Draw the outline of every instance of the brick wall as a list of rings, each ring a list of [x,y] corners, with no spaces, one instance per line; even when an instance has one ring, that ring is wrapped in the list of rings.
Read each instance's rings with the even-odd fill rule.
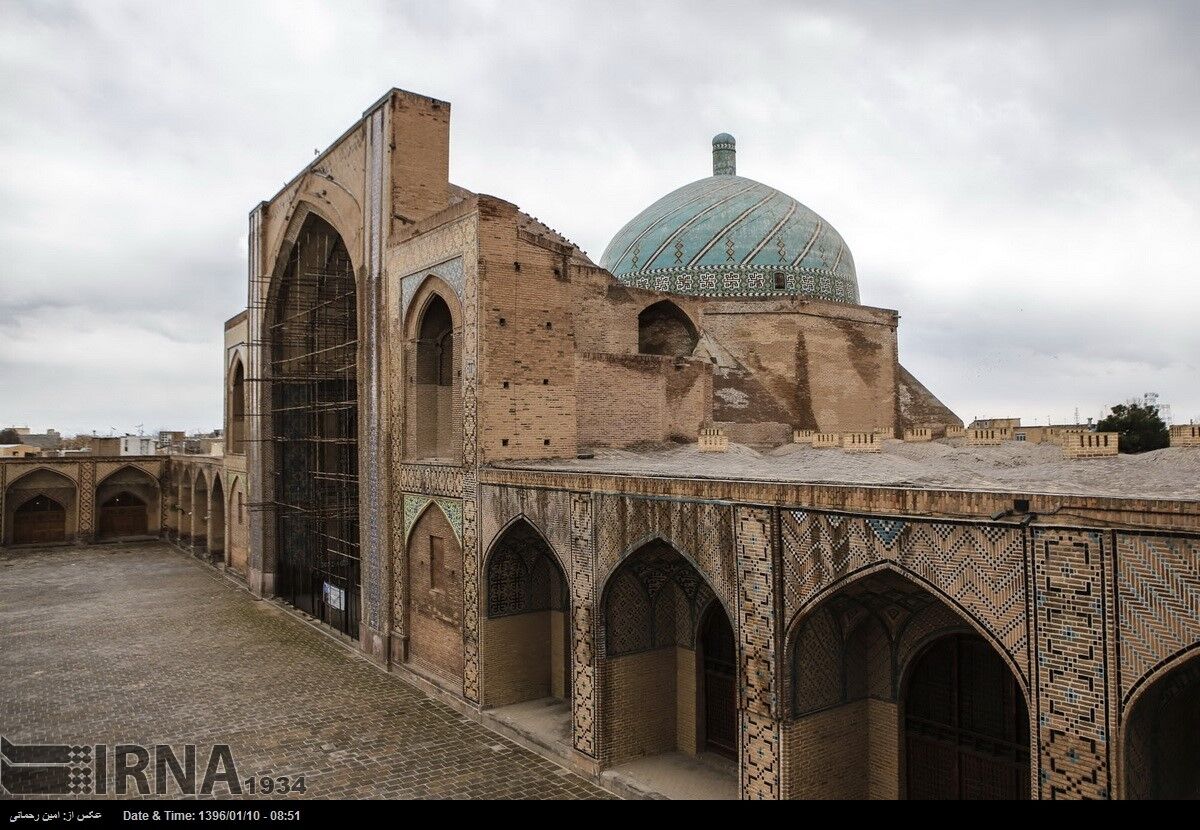
[[[900,753],[899,708],[895,702],[873,699],[868,699],[866,703],[869,735],[868,768],[868,794],[871,799],[895,799],[899,797]]]
[[[516,206],[481,196],[479,232],[480,276],[479,444],[483,462],[575,456],[577,448],[576,428],[575,305],[571,283],[564,279],[568,262],[561,252],[530,240],[518,231]]]
[[[641,442],[659,442],[678,438],[694,441],[700,427],[707,418],[711,407],[712,379],[710,366],[700,361],[687,361],[677,364],[673,358],[638,354],[624,355],[585,353],[577,357],[577,376],[582,380],[578,393],[579,414],[578,427],[580,447],[628,446]]]
[[[243,479],[235,479],[231,487],[229,502],[226,513],[229,532],[228,567],[243,577],[247,576],[249,549],[249,511]]]
[[[899,797],[900,743],[898,708],[895,703],[876,699],[863,699],[812,714],[785,724],[783,730],[786,762],[785,797],[791,799],[894,799]]]
[[[703,312],[703,328],[743,369],[718,373],[714,420],[748,422],[765,421],[786,422],[798,428],[825,431],[865,431],[896,424],[896,317],[895,312],[829,303],[793,301],[765,302],[710,302]]]
[[[785,724],[783,730],[786,762],[785,795],[791,799],[863,799],[869,796],[870,777],[863,775],[869,753],[868,707],[866,700],[859,700],[809,715]]]
[[[451,679],[461,679],[463,668],[462,625],[463,604],[462,579],[463,566],[462,552],[455,533],[441,510],[430,506],[413,527],[408,539],[408,618],[409,624],[408,659],[419,667]],[[441,568],[434,567],[431,539],[441,539]]]
[[[727,421],[715,421],[713,425],[723,429],[731,442],[751,446],[775,446],[790,442],[793,431],[789,423],[767,421],[751,423],[742,423]]]
[[[571,669],[568,651],[570,636],[568,628],[569,614],[560,610],[547,611],[550,638],[549,653],[550,696],[561,700],[566,698],[570,687],[568,673]]]
[[[391,169],[392,210],[388,212],[392,229],[401,229],[414,221],[442,210],[447,205],[449,178],[449,134],[451,107],[449,103],[403,91],[396,91],[391,100],[390,123],[392,135],[390,142],[395,149],[390,153]]]
[[[604,709],[602,753],[605,765],[615,765],[635,758],[676,749],[678,713],[678,660],[674,646],[606,660],[603,673]]]
[[[557,663],[559,680],[557,686],[561,689],[562,642],[561,631],[561,612],[543,611],[481,620],[482,662],[485,669],[482,702],[484,706],[498,706],[550,696],[553,692],[552,676]],[[553,628],[558,621],[559,634],[555,638]],[[559,658],[555,661],[555,639],[559,644],[557,651]]]
[[[698,699],[698,677],[697,652],[687,648],[677,647],[675,651],[676,661],[676,704],[675,723],[676,727],[675,746],[679,751],[695,755],[699,750],[698,742],[700,738],[698,726],[700,714],[697,709]]]

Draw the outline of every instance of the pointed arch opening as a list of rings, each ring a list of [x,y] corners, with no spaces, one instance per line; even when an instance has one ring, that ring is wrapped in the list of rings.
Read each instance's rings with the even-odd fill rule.
[[[602,616],[602,747],[604,765],[619,765],[636,759],[669,754],[712,759],[705,767],[715,779],[715,789],[735,794],[735,767],[721,756],[736,756],[738,675],[735,630],[728,613],[706,580],[687,559],[661,538],[646,543],[626,557],[605,583],[600,605]]]
[[[230,374],[228,401],[229,422],[228,426],[229,446],[229,452],[233,454],[245,454],[245,444],[248,434],[248,426],[246,418],[245,373],[241,356],[236,356],[234,360]]]
[[[224,489],[220,474],[214,476],[209,499],[207,531],[208,545],[208,552],[214,563],[225,564],[225,541],[227,533]]]
[[[208,481],[203,470],[198,470],[193,483],[191,495],[191,520],[190,539],[193,552],[202,555],[206,555],[208,551],[209,493]]]
[[[192,531],[192,503],[194,470],[189,468],[182,471],[179,476],[178,485],[177,538],[181,544],[190,546]]]
[[[411,435],[412,456],[426,460],[453,461],[459,454],[455,449],[458,374],[453,315],[447,302],[439,293],[431,292],[421,308],[413,354],[411,397],[413,424]]]
[[[46,495],[37,495],[23,502],[16,508],[14,518],[14,544],[33,544],[60,542],[66,539],[66,511],[62,504]]]
[[[463,554],[457,533],[440,506],[432,501],[426,505],[409,532],[406,549],[407,578],[405,612],[407,631],[404,659],[419,671],[429,673],[456,683],[461,682],[463,670],[462,628],[463,624]]]
[[[787,646],[790,716],[784,728],[784,742],[794,774],[788,777],[788,798],[1020,799],[1030,797],[1030,718],[1021,680],[994,644],[980,635],[967,619],[924,586],[888,568],[857,578],[802,612],[789,628]]]
[[[668,300],[662,300],[647,307],[638,315],[638,353],[676,357],[684,357],[692,355],[699,341],[699,335],[695,326],[685,312],[676,304]]]
[[[482,603],[483,704],[492,708],[541,699],[548,705],[563,701],[562,710],[569,720],[569,709],[565,706],[571,687],[569,582],[558,558],[544,537],[525,518],[517,518],[498,536],[486,558]]]
[[[46,468],[40,468],[15,478],[5,489],[4,508],[4,543],[12,545],[52,544],[70,541],[76,522],[77,496],[75,482],[59,472]]]
[[[274,594],[351,637],[358,638],[360,585],[358,479],[358,343],[356,278],[352,258],[341,235],[325,219],[309,211],[282,255],[265,311],[266,384],[262,425],[270,436],[270,448],[264,451],[264,488],[275,525],[273,550],[264,551],[264,570],[274,571]]]
[[[147,472],[136,467],[128,466],[116,471],[103,479],[97,487],[95,501],[98,506],[97,527],[97,539],[108,540],[156,536],[160,530],[159,487],[157,480]]]
[[[1128,799],[1152,799],[1191,800],[1200,799],[1200,701],[1200,652],[1194,652],[1156,679],[1137,696],[1127,714],[1124,738],[1124,797]]]

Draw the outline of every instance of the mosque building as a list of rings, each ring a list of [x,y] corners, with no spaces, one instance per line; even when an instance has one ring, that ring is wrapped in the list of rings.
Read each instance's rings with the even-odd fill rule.
[[[392,89],[279,192],[250,211],[247,307],[225,325],[226,448],[221,458],[110,462],[14,460],[0,466],[6,543],[28,493],[54,501],[69,535],[93,539],[121,475],[143,505],[140,529],[166,534],[243,577],[252,591],[296,606],[353,642],[368,658],[585,775],[618,786],[622,770],[672,769],[729,798],[1130,798],[1188,793],[1200,765],[1195,700],[1200,685],[1200,497],[1194,484],[1118,458],[1065,458],[1054,481],[988,462],[1006,451],[1004,427],[970,429],[900,363],[897,311],[867,306],[848,242],[821,215],[779,189],[738,175],[734,136],[712,138],[712,174],[665,194],[619,229],[597,263],[563,235],[504,199],[471,191],[450,182],[450,103]]]

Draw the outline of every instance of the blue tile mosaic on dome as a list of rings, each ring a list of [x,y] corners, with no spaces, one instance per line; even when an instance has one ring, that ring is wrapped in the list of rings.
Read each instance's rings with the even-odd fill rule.
[[[599,263],[623,282],[642,288],[685,294],[728,296],[799,295],[850,303],[859,303],[858,285],[852,256],[844,240],[828,222],[792,197],[769,186],[733,173],[732,138],[722,133],[714,143],[714,170],[725,171],[679,188],[645,209],[616,234]]]

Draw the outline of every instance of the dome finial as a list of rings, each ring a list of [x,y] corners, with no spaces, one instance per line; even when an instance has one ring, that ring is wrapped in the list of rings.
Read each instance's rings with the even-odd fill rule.
[[[720,133],[712,138],[713,154],[713,175],[736,175],[736,142],[733,136],[727,133]]]

